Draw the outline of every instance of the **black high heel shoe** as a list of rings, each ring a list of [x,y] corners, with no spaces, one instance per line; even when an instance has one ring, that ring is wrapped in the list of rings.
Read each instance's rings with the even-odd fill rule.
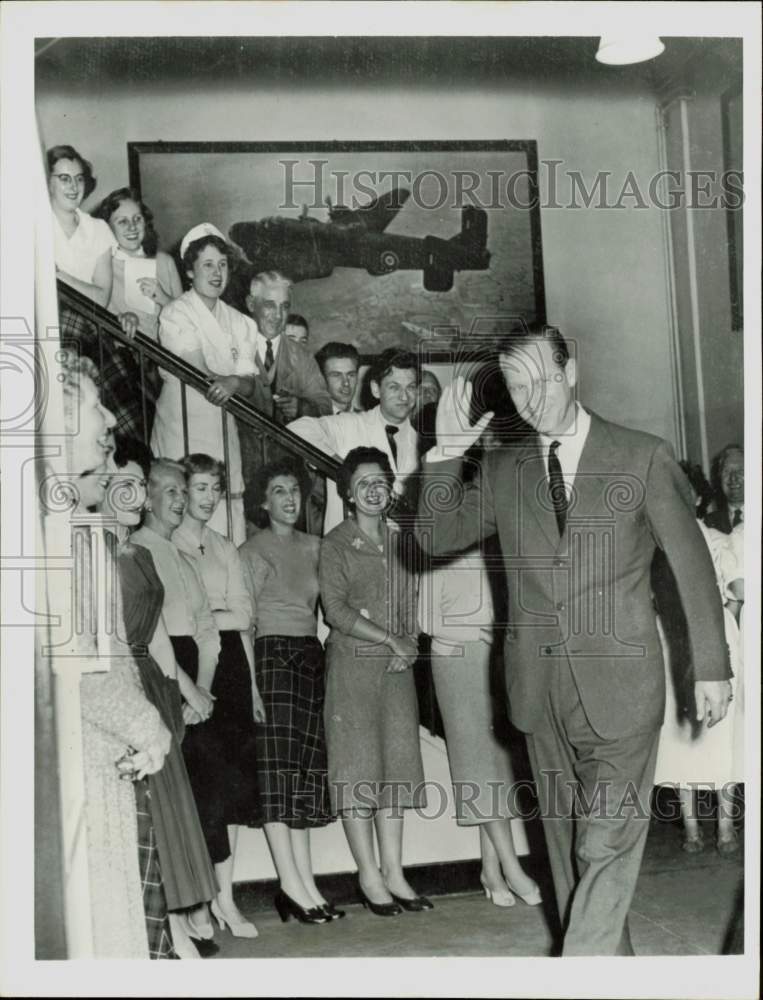
[[[362,905],[375,915],[385,917],[398,915],[402,913],[402,909],[397,902],[378,904],[371,901],[366,895],[360,886],[358,886],[358,892],[360,901]]]
[[[346,916],[345,911],[339,909],[332,903],[325,903],[320,908],[329,918],[331,920],[340,919]]]
[[[274,899],[274,905],[281,919],[284,923],[293,917],[303,924],[324,924],[330,922],[331,918],[323,909],[316,907],[308,909],[303,908],[282,890],[279,890]]]
[[[426,897],[422,896],[418,896],[411,899],[400,897],[390,892],[393,899],[403,910],[410,912],[419,912],[427,910],[432,910],[434,907],[431,901]]]

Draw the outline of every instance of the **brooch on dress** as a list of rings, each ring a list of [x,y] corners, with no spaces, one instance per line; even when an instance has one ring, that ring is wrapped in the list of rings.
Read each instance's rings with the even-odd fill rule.
[[[363,540],[359,537],[355,537],[351,543],[352,547],[359,550],[363,545]]]

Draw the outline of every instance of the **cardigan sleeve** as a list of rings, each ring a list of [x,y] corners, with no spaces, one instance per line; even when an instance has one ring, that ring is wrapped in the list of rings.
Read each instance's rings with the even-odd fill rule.
[[[348,636],[361,613],[350,606],[347,600],[350,587],[350,582],[346,557],[341,547],[331,539],[324,539],[321,545],[319,567],[319,577],[320,593],[326,621],[331,627]]]

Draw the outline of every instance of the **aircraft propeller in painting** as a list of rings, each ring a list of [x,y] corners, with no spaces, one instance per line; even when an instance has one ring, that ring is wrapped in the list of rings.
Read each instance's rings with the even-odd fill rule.
[[[300,218],[269,217],[256,222],[237,222],[229,230],[230,239],[240,248],[256,271],[278,270],[295,282],[330,276],[335,267],[362,268],[372,275],[384,275],[399,270],[423,270],[424,289],[433,292],[447,292],[453,287],[454,272],[464,270],[487,270],[491,256],[487,248],[487,216],[484,210],[469,205],[461,210],[461,231],[448,240],[433,236],[417,237],[391,234],[384,232],[411,194],[407,189],[396,188],[377,198],[368,206],[354,210],[341,206],[333,207],[328,199],[329,222],[309,217],[305,208]]]

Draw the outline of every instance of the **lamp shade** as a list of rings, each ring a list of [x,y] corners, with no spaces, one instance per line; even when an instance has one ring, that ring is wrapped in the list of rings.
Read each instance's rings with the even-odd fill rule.
[[[602,36],[596,56],[596,60],[607,65],[624,65],[637,63],[651,59],[661,54],[666,47],[658,36],[646,35],[635,35],[626,37]]]

